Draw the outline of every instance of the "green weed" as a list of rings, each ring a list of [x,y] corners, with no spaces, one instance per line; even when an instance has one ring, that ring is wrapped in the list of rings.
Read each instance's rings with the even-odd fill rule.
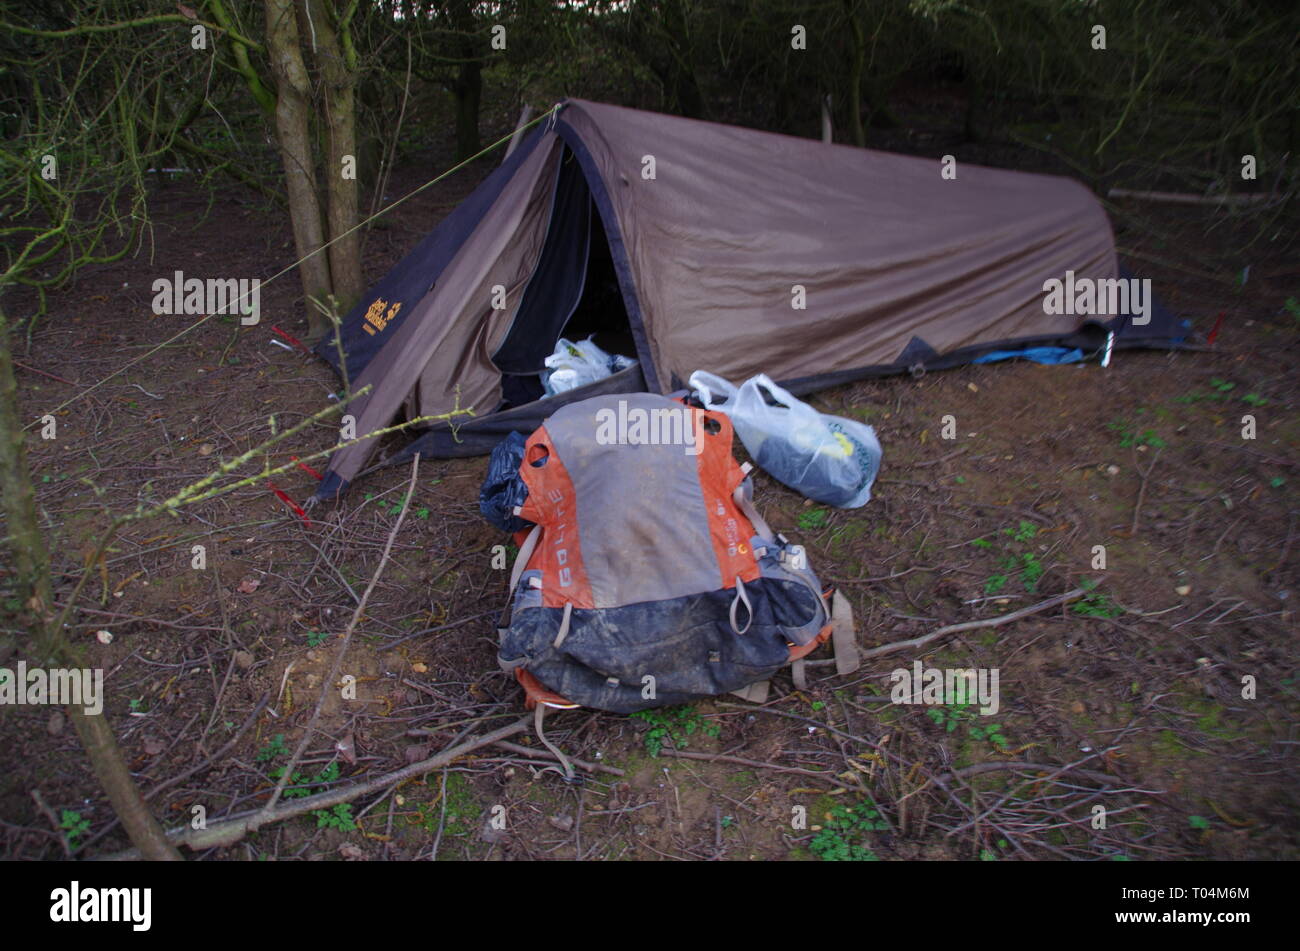
[[[819,529],[823,527],[827,524],[829,513],[824,509],[811,509],[800,513],[797,522],[799,529],[806,531]]]
[[[831,811],[823,827],[816,833],[809,846],[812,853],[824,861],[878,861],[877,857],[867,843],[872,832],[887,831],[889,826],[872,803],[868,801],[853,807],[836,804]]]
[[[268,762],[281,756],[287,755],[289,751],[285,743],[285,734],[277,733],[271,739],[256,755],[256,761],[260,763]]]
[[[1106,594],[1090,594],[1072,604],[1071,609],[1074,613],[1089,617],[1112,618],[1120,616],[1124,613],[1124,609],[1113,602]]]
[[[354,831],[358,828],[352,813],[352,805],[348,803],[339,803],[329,810],[314,810],[313,815],[317,818],[317,828],[332,828],[347,832]]]
[[[63,809],[60,816],[60,828],[64,833],[69,848],[74,851],[81,846],[81,838],[90,830],[90,822],[75,810]]]
[[[1146,429],[1139,431],[1122,419],[1107,424],[1108,428],[1119,434],[1120,438],[1119,444],[1121,448],[1144,446],[1155,448],[1163,448],[1168,444],[1152,429]]]
[[[631,716],[650,724],[650,729],[646,732],[644,741],[647,752],[656,758],[666,746],[671,749],[682,749],[688,745],[688,738],[698,732],[715,739],[720,733],[720,725],[701,716],[689,705],[637,712]]]
[[[1025,590],[1030,593],[1034,593],[1045,570],[1036,552],[1023,550],[1037,535],[1038,529],[1035,523],[1022,519],[1016,526],[1001,529],[1000,534],[1004,540],[1001,545],[1002,555],[998,563],[998,571],[987,579],[984,588],[985,595],[994,595],[1002,591],[1013,577],[1018,576]],[[980,537],[968,543],[973,547],[985,550],[995,549],[994,539]]]

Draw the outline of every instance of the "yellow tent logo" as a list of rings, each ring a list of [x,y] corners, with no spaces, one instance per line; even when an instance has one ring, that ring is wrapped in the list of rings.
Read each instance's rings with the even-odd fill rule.
[[[400,310],[402,302],[392,303],[391,308],[384,299],[378,298],[370,306],[365,315],[365,329],[368,334],[373,335],[383,331]]]

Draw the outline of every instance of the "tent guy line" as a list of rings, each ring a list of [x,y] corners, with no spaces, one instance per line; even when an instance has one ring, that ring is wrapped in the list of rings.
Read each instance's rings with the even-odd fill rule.
[[[378,211],[284,268],[260,283],[259,287],[264,287],[301,265],[306,261],[435,184],[506,143],[517,134],[544,120],[560,107],[557,105],[448,169]],[[78,401],[103,385],[185,336],[217,315],[216,313],[203,316],[174,335],[118,369],[53,408],[49,413],[55,413]],[[39,422],[39,418],[25,426],[24,430],[34,428]],[[232,308],[242,303],[242,297],[231,304]]]

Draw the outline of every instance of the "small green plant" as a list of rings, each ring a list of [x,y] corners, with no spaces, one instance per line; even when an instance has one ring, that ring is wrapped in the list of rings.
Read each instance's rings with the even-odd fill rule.
[[[1199,830],[1208,830],[1210,827],[1210,821],[1204,817],[1199,815],[1192,815],[1188,817],[1189,826],[1194,829]]]
[[[328,810],[323,809],[314,811],[313,815],[317,818],[317,828],[331,828],[346,832],[354,831],[358,828],[352,813],[352,805],[348,803],[340,803]]]
[[[926,711],[926,715],[937,725],[949,733],[955,732],[960,724],[972,719],[976,715],[971,703],[965,700],[957,702],[953,696],[949,695],[945,704],[940,706],[931,706]]]
[[[312,788],[310,787],[331,783],[339,778],[340,768],[337,761],[332,761],[327,765],[313,778],[309,780],[303,772],[295,771],[292,775],[282,795],[286,798],[300,798],[324,791],[322,788]],[[283,776],[285,768],[281,766],[270,771],[268,775],[277,781]]]
[[[701,716],[689,705],[642,711],[631,715],[651,725],[644,738],[646,751],[656,758],[664,748],[679,749],[687,747],[690,736],[698,732],[716,738],[720,733],[720,725]]]
[[[328,633],[314,630],[308,630],[306,638],[308,647],[315,648],[326,642],[329,637]]]
[[[853,807],[838,804],[833,807],[825,823],[812,840],[809,847],[814,854],[824,861],[878,861],[877,857],[868,845],[870,833],[889,830],[889,825],[880,815],[874,804],[868,801]]]
[[[928,718],[947,733],[955,733],[961,725],[966,724],[970,738],[980,742],[988,742],[999,750],[1006,750],[1009,745],[1000,724],[979,725],[980,715],[973,701],[965,698],[972,695],[968,692],[963,695],[947,689],[944,704],[927,708],[925,712]],[[974,690],[973,684],[967,689]]]
[[[1025,543],[1031,540],[1037,535],[1037,528],[1035,524],[1026,520],[1021,520],[1015,529],[1007,528],[1002,529],[1002,534],[1008,536],[1015,542]]]
[[[131,698],[128,703],[130,711],[133,713],[140,713],[145,711],[144,698]]]
[[[1242,397],[1242,401],[1253,407],[1265,406],[1268,402],[1267,398],[1262,397],[1255,393],[1248,393]]]
[[[798,527],[802,530],[807,531],[819,529],[826,525],[828,520],[828,512],[824,509],[817,508],[801,512],[797,521]]]
[[[1120,616],[1124,613],[1124,609],[1113,602],[1106,594],[1089,594],[1073,604],[1071,610],[1075,613],[1089,617],[1112,618]]]
[[[997,852],[988,848],[981,849],[980,856],[980,861],[997,861],[999,856]],[[996,845],[998,849],[1006,849],[1008,845],[1007,839],[998,839]]]
[[[1044,572],[1044,569],[1037,555],[1031,552],[1026,552],[1021,554],[1019,562],[1021,579],[1027,592],[1034,593],[1038,582]]]
[[[1120,435],[1120,447],[1125,448],[1146,446],[1152,448],[1163,448],[1168,444],[1151,429],[1139,431],[1123,420],[1118,420],[1107,424],[1108,428]]]
[[[305,797],[311,794],[306,776],[302,772],[295,771],[292,775],[282,794],[283,798],[287,799]],[[278,781],[284,774],[285,767],[276,767],[268,772],[271,779]]]
[[[969,732],[971,738],[978,741],[987,741],[1000,750],[1004,750],[1009,746],[1008,742],[1001,732],[1001,726],[997,724],[992,724],[985,727],[971,725]]]
[[[81,838],[90,830],[90,822],[76,810],[62,809],[60,816],[60,828],[64,833],[69,849],[74,851],[81,846]]]
[[[282,756],[287,755],[289,751],[285,743],[285,734],[277,733],[271,739],[256,755],[256,761],[260,763],[268,762]]]
[[[404,505],[404,501],[391,501],[380,499],[377,504],[380,510],[390,515],[398,515],[403,509]],[[366,501],[370,501],[375,499],[374,493],[368,493],[364,496]]]
[[[1038,526],[1027,520],[1022,520],[1014,527],[1002,528],[999,534],[1002,538],[1002,556],[998,564],[998,571],[987,579],[984,588],[985,595],[995,595],[1002,591],[1014,576],[1018,576],[1026,591],[1032,593],[1036,591],[1037,585],[1045,570],[1036,552],[1023,550],[1038,534]],[[968,544],[979,549],[990,550],[995,548],[996,535],[994,540],[981,537],[973,540]]]

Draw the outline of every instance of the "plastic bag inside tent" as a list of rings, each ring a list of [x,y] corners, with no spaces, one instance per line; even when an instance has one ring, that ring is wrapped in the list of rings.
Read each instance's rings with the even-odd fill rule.
[[[637,361],[621,355],[612,355],[604,351],[589,338],[576,343],[560,337],[552,354],[545,358],[546,371],[542,373],[542,383],[546,395],[551,396],[595,382],[634,365]]]

